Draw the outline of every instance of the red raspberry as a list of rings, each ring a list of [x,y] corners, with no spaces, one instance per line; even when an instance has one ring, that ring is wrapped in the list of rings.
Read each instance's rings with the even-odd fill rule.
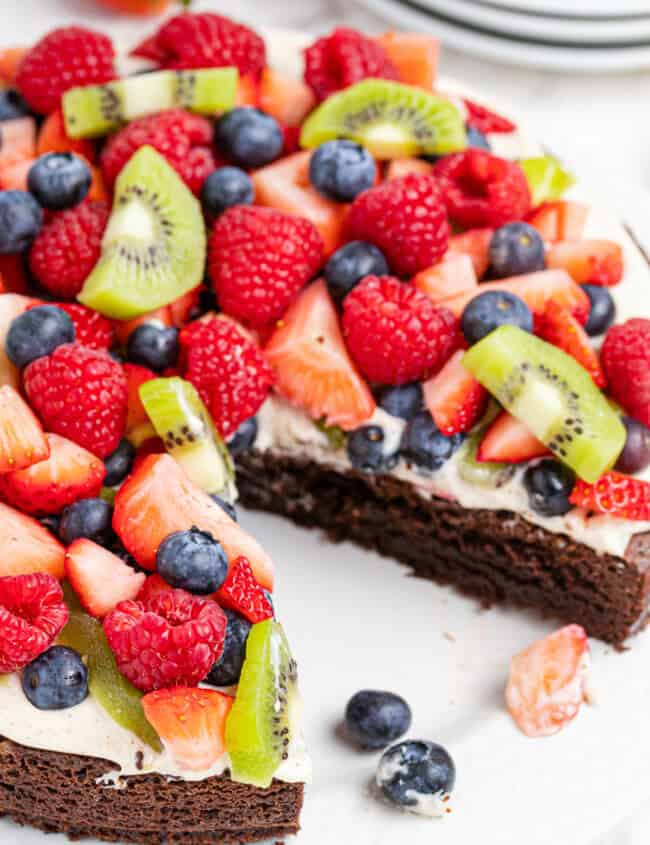
[[[222,653],[228,617],[214,600],[195,597],[182,590],[176,589],[158,593],[146,601],[122,601],[104,620],[104,628],[109,644],[115,655],[120,672],[137,688],[146,692],[157,689],[178,686],[196,686],[206,677],[212,666]]]
[[[135,49],[134,54],[151,59],[162,67],[179,70],[211,67],[236,66],[242,75],[251,74],[257,77],[266,65],[266,51],[263,39],[249,28],[217,14],[206,12],[179,14],[165,23],[153,37],[147,39]]]
[[[115,333],[113,323],[107,318],[101,314],[80,304],[67,302],[63,303],[52,303],[69,315],[73,322],[75,330],[75,340],[82,345],[94,349],[109,350],[115,342]]]
[[[380,277],[368,276],[345,297],[343,305],[343,330],[350,353],[363,375],[371,381],[383,384],[397,384],[424,380],[439,370],[459,345],[459,332],[456,318],[448,309],[436,306],[427,296],[415,288],[389,276]]]
[[[255,327],[262,327],[281,317],[295,295],[319,271],[323,258],[323,240],[313,224],[307,220],[269,208],[237,206],[226,211],[217,221],[209,242],[208,269],[220,305],[224,312]]]
[[[203,117],[178,109],[174,109],[136,119],[109,139],[101,157],[102,173],[107,186],[111,189],[121,170],[135,152],[144,145],[150,145],[166,158],[194,193],[198,193],[205,179],[217,166],[211,148],[213,132],[211,124]]]
[[[242,614],[249,621],[254,624],[273,617],[274,613],[273,607],[253,573],[250,563],[246,557],[241,556],[236,559],[224,583],[215,596],[221,605]]]
[[[650,520],[650,483],[643,480],[612,471],[604,475],[595,484],[589,484],[578,478],[570,497],[570,502],[574,505],[595,513],[608,514],[620,518],[639,521],[645,521]]]
[[[47,649],[68,621],[69,613],[63,599],[63,594],[57,579],[45,572],[0,578],[0,674],[10,673],[21,669]]]
[[[33,242],[29,256],[30,269],[43,288],[53,295],[65,299],[74,299],[80,291],[84,283],[100,257],[102,239],[109,216],[108,206],[102,202],[84,202],[76,207],[56,214],[47,222]]]
[[[467,110],[467,124],[477,129],[485,134],[494,133],[511,133],[516,129],[516,125],[509,120],[493,112],[481,105],[465,98],[464,103]]]
[[[621,404],[630,415],[644,424],[650,427],[650,319],[636,318],[627,321],[621,325],[613,326],[608,332],[601,350],[601,361],[609,386],[609,390],[614,399]]]
[[[319,99],[323,100],[332,94],[367,78],[380,78],[397,80],[399,76],[396,68],[381,45],[354,29],[346,28],[337,28],[328,36],[319,39],[305,50],[305,80]]]
[[[111,40],[105,35],[86,28],[71,26],[52,31],[38,42],[26,55],[19,66],[16,78],[16,85],[32,110],[41,114],[49,114],[56,110],[64,92],[73,87],[108,82],[116,77],[114,63],[115,53]]]
[[[127,380],[122,367],[104,351],[94,350],[75,343],[60,346],[52,354],[33,361],[24,371],[24,387],[32,407],[40,417],[46,430],[68,438],[102,458],[107,457],[117,448],[125,430],[128,391]]]
[[[446,156],[435,165],[434,174],[438,178],[451,220],[463,228],[484,227],[498,227],[510,222],[524,219],[531,207],[531,195],[525,174],[517,163],[500,158],[480,149],[472,148],[462,152]]]
[[[347,231],[351,239],[370,241],[383,251],[394,272],[401,276],[410,276],[428,268],[439,261],[448,248],[450,231],[446,212],[437,181],[431,175],[411,173],[374,187],[358,196],[350,208],[347,224]]]

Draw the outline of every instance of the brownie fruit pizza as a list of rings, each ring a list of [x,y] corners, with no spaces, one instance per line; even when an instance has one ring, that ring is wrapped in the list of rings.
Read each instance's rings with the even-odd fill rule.
[[[370,37],[344,27],[316,40],[281,32],[262,35],[217,15],[185,13],[172,17],[127,56],[118,56],[109,36],[77,26],[54,30],[29,49],[0,52],[0,541],[0,814],[44,830],[115,841],[253,842],[296,833],[310,765],[302,737],[297,665],[274,605],[274,565],[261,545],[237,523],[236,500],[395,557],[425,578],[451,584],[488,603],[502,601],[539,609],[563,620],[579,671],[587,665],[585,632],[618,645],[647,622],[650,549],[650,321],[637,317],[648,278],[647,263],[622,227],[582,199],[560,163],[527,140],[519,126],[437,72],[438,48],[431,38],[406,32]],[[453,762],[439,745],[408,742],[385,753],[379,778],[385,794],[404,804],[394,774],[415,761],[445,772],[442,792],[453,789]],[[385,698],[357,701],[348,720],[358,731],[370,707],[390,707],[408,724],[404,703]],[[522,710],[517,684],[525,654],[508,692],[512,711]],[[433,786],[422,812],[446,811]],[[573,715],[585,693],[579,681]]]

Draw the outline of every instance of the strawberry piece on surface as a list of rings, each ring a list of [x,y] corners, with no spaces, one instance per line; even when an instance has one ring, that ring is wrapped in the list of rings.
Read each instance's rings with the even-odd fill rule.
[[[482,440],[477,451],[477,461],[482,462],[513,463],[521,463],[551,454],[547,447],[533,435],[524,423],[504,411],[494,421],[489,427]]]
[[[65,562],[66,575],[84,608],[94,617],[102,618],[114,609],[121,601],[136,599],[143,586],[147,576],[143,573],[139,573],[125,563],[116,555],[85,537],[72,542],[66,553]]]
[[[328,425],[337,425],[347,430],[355,429],[370,417],[375,409],[375,402],[368,387],[356,369],[344,342],[336,309],[323,280],[319,280],[304,290],[289,309],[271,337],[265,349],[266,356],[275,371],[278,391],[292,403],[302,408],[315,420],[324,419]]]
[[[527,221],[538,230],[547,243],[556,243],[562,241],[577,241],[581,239],[589,212],[588,206],[574,201],[560,200],[545,203],[532,211],[528,216]]]
[[[0,386],[0,479],[4,473],[12,474],[16,470],[22,470],[46,459],[50,453],[49,445],[40,423],[19,393],[11,385]]]
[[[152,724],[175,763],[181,768],[193,771],[205,771],[215,765],[225,752],[225,727],[234,699],[216,690],[181,687],[152,692],[143,697],[142,704],[146,718]]]
[[[577,715],[583,702],[588,700],[588,678],[591,665],[591,653],[586,633],[580,625],[569,625],[534,643],[512,659],[506,693],[506,701],[509,712],[522,732],[530,737],[549,736],[558,732]]]
[[[267,66],[262,72],[259,87],[259,106],[261,110],[278,120],[283,126],[294,127],[299,127],[316,105],[317,101],[310,87],[302,81],[281,74]]]
[[[596,483],[590,484],[578,479],[570,497],[570,502],[574,505],[599,514],[606,514],[616,517],[636,521],[645,521],[650,520],[650,483],[646,481],[614,471],[612,471],[602,476]]]
[[[66,133],[62,109],[58,108],[45,119],[38,132],[36,154],[40,156],[52,152],[62,153],[69,152],[79,155],[92,164],[96,161],[96,150],[93,142],[86,139],[70,139]]]
[[[0,561],[0,576],[12,576],[39,572],[48,574],[57,579],[64,578],[64,563],[65,549],[52,533],[36,520],[7,505],[0,503],[0,547],[3,552]]]
[[[465,99],[464,102],[468,114],[467,119],[468,124],[485,134],[498,133],[510,133],[516,130],[516,125],[506,118],[471,100]]]
[[[601,349],[601,361],[609,386],[609,391],[614,399],[621,404],[630,415],[650,427],[650,320],[642,318],[635,318],[610,328]]]
[[[260,622],[273,617],[274,613],[273,608],[260,584],[256,581],[249,561],[244,557],[239,557],[234,562],[224,583],[214,597],[221,606],[236,611],[241,614],[252,623]]]
[[[603,389],[606,385],[606,379],[599,360],[598,354],[592,345],[583,327],[568,310],[550,300],[543,315],[536,317],[535,324],[536,334],[547,342],[556,346],[574,358],[582,367],[588,371],[597,387]]]
[[[428,91],[434,90],[438,73],[440,50],[440,42],[435,38],[420,33],[391,31],[379,36],[375,39],[383,48],[395,67],[400,81],[405,84],[422,88]]]
[[[439,430],[446,436],[469,431],[481,417],[485,409],[488,396],[487,392],[462,365],[464,350],[457,350],[438,373],[423,385],[424,401]]]
[[[471,256],[449,250],[439,263],[417,274],[412,280],[413,285],[428,296],[433,302],[442,303],[447,299],[473,291],[479,292],[478,283],[474,266]]]
[[[584,240],[555,243],[547,252],[546,261],[548,269],[565,269],[578,284],[588,283],[605,286],[615,286],[622,280],[624,269],[623,251],[620,245],[614,242],[605,240]]]

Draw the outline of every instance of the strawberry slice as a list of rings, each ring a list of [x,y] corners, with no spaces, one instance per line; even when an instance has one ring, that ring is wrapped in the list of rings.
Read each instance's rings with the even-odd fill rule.
[[[596,385],[601,389],[606,386],[606,379],[596,351],[592,346],[588,336],[582,326],[569,311],[550,300],[543,315],[537,317],[535,322],[536,332],[541,338],[554,345],[573,357],[581,366],[588,371]]]
[[[42,304],[39,300],[13,293],[0,294],[0,385],[10,385],[16,389],[20,389],[21,381],[19,371],[8,357],[5,348],[5,341],[12,321],[29,307],[38,304]]]
[[[489,427],[477,451],[477,458],[478,462],[520,463],[551,454],[546,446],[531,433],[524,423],[507,413],[503,410]]]
[[[102,618],[110,612],[122,601],[135,599],[142,588],[146,578],[145,573],[139,573],[122,561],[119,557],[85,537],[72,542],[65,555],[65,572],[81,603],[88,613],[97,618]]]
[[[260,622],[274,617],[274,611],[261,586],[255,579],[250,563],[245,557],[239,557],[231,568],[225,582],[213,598],[222,606],[238,612],[252,623]]]
[[[423,386],[424,400],[439,430],[448,436],[469,431],[483,414],[488,398],[487,392],[462,365],[464,350],[458,350],[449,359],[437,375],[428,380]]]
[[[225,753],[225,727],[234,699],[218,691],[189,687],[178,687],[171,689],[150,692],[141,699],[146,718],[154,728],[174,761],[180,768],[192,771],[206,771],[216,764]]]
[[[283,75],[267,66],[262,72],[259,85],[259,106],[261,110],[275,118],[282,125],[288,127],[299,127],[317,104],[316,98],[311,88],[302,80]]]
[[[590,484],[578,479],[570,496],[570,502],[574,505],[596,513],[606,514],[625,519],[637,521],[645,521],[650,520],[650,483],[615,471],[611,471],[600,478],[596,483]]]
[[[33,117],[19,117],[0,123],[0,177],[5,171],[22,162],[34,160],[36,156],[36,123]]]
[[[29,574],[38,572],[47,573],[61,580],[64,576],[64,565],[65,549],[59,542],[40,522],[0,502],[0,548],[3,552],[0,556],[0,577]]]
[[[25,401],[13,387],[6,385],[0,388],[0,473],[13,475],[15,470],[22,470],[47,459],[50,453],[50,447],[40,423]]]
[[[574,201],[560,200],[545,203],[532,211],[527,218],[527,222],[539,231],[546,243],[556,243],[560,241],[578,241],[582,236],[589,212],[588,206]]]
[[[471,126],[486,134],[495,133],[511,133],[517,128],[516,125],[506,118],[471,100],[465,98],[464,102],[467,110],[467,123]]]
[[[128,392],[128,407],[126,427],[127,435],[141,425],[149,423],[149,419],[140,398],[139,389],[142,384],[153,379],[157,378],[156,374],[147,368],[136,364],[126,363],[123,366],[124,372],[127,378]]]
[[[403,84],[419,87],[428,91],[434,90],[438,73],[440,46],[439,40],[421,33],[413,32],[399,32],[391,31],[379,36],[375,39],[383,48],[398,72],[398,78]]]
[[[354,430],[371,416],[375,408],[375,402],[367,385],[355,368],[344,342],[336,309],[330,297],[324,280],[319,280],[305,289],[289,309],[268,342],[265,352],[277,375],[277,389],[292,403],[301,407],[315,420],[325,419],[327,425],[337,425],[346,430]]]
[[[439,263],[417,274],[412,280],[412,284],[432,299],[435,303],[440,303],[451,297],[472,292],[478,287],[478,283],[473,261],[471,256],[467,254],[455,253],[450,249]]]
[[[30,282],[26,270],[24,254],[2,254],[0,257],[0,275],[2,284],[0,291],[10,293],[25,294],[29,288]]]
[[[10,504],[30,514],[39,515],[59,513],[63,508],[81,498],[91,498],[99,495],[106,472],[104,463],[92,453],[64,437],[49,432],[45,437],[49,456],[27,468],[0,476],[0,497]]]
[[[480,228],[478,229],[471,229],[463,233],[451,236],[449,243],[449,252],[456,254],[465,254],[471,257],[477,279],[482,279],[488,269],[490,261],[489,256],[489,248],[494,229],[488,228]]]
[[[575,242],[571,241],[566,241],[555,244],[547,251],[546,260],[548,269],[564,269],[579,284],[587,283],[605,286],[615,286],[622,280],[624,269],[623,251],[619,244],[609,240],[584,240]]]
[[[96,149],[93,142],[87,139],[71,139],[66,132],[62,110],[60,107],[45,118],[38,132],[36,154],[40,156],[51,152],[62,153],[69,152],[80,155],[93,165],[97,161]]]

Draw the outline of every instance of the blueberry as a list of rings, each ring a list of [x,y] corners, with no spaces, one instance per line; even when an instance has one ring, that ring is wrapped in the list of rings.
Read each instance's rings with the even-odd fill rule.
[[[589,298],[590,302],[590,313],[585,328],[586,331],[589,336],[596,336],[604,334],[614,322],[616,318],[616,306],[612,296],[607,288],[599,285],[583,284],[582,288]]]
[[[384,752],[378,765],[376,779],[378,785],[387,799],[400,807],[429,814],[444,813],[444,803],[441,799],[453,791],[456,773],[453,760],[447,751],[440,745],[426,741],[416,741],[408,740],[393,746]],[[438,808],[431,807],[431,801],[440,801]]]
[[[236,510],[233,504],[225,500],[217,494],[212,494],[211,496],[212,500],[216,503],[236,522],[238,521]]]
[[[450,458],[463,442],[465,436],[458,434],[448,437],[440,432],[428,411],[420,411],[408,422],[403,434],[401,446],[401,453],[405,460],[423,468],[433,471],[437,470]]]
[[[60,646],[53,646],[43,653],[24,668],[22,675],[22,687],[26,696],[33,706],[41,710],[60,710],[72,707],[82,702],[88,696],[88,671],[79,653],[71,648]]]
[[[65,508],[61,516],[59,527],[59,536],[65,545],[69,545],[78,538],[87,538],[109,549],[114,541],[114,535],[112,529],[112,506],[101,498],[81,499]]]
[[[622,421],[625,426],[627,433],[625,445],[617,461],[615,469],[620,472],[627,474],[634,474],[641,471],[650,465],[650,429],[640,422],[628,417],[623,417]]]
[[[43,222],[43,210],[32,195],[23,191],[11,190],[9,191],[0,191],[0,254],[11,254],[23,252],[28,248],[41,229]]]
[[[40,156],[29,170],[27,181],[29,189],[42,207],[54,211],[67,209],[77,205],[87,196],[92,180],[90,168],[84,160],[71,153],[53,153]]]
[[[251,623],[239,614],[227,609],[223,609],[228,619],[223,651],[219,659],[212,667],[205,681],[215,686],[224,687],[236,685],[239,681],[245,657],[247,639],[251,629]]]
[[[387,387],[382,390],[378,398],[378,404],[385,412],[392,416],[406,420],[412,419],[423,407],[423,395],[422,388],[420,383],[415,382],[413,383]]]
[[[340,202],[351,202],[361,193],[373,186],[376,176],[376,165],[372,156],[364,147],[349,140],[332,140],[323,144],[314,151],[310,159],[309,170],[309,177],[312,184],[322,195],[329,199]]]
[[[348,702],[345,713],[345,725],[348,734],[353,741],[365,749],[379,749],[384,748],[408,732],[411,725],[412,715],[409,706],[403,698],[390,692],[364,690],[355,694]]]
[[[67,313],[55,306],[43,305],[25,311],[11,322],[5,343],[6,352],[11,361],[18,367],[24,367],[36,359],[50,354],[62,344],[72,343],[75,338],[75,331],[73,322]]]
[[[490,273],[493,278],[505,278],[539,271],[545,269],[545,245],[540,233],[532,226],[523,222],[514,222],[502,226],[496,230],[492,236],[489,247]]]
[[[222,586],[228,574],[229,565],[227,556],[221,544],[209,533],[194,527],[189,530],[175,532],[166,537],[158,548],[156,557],[157,571],[167,583],[174,587],[182,589],[194,594],[205,595],[213,593]]]
[[[351,241],[335,252],[326,264],[324,272],[329,291],[334,300],[339,302],[364,278],[369,275],[383,276],[390,272],[388,264],[382,252],[375,246],[369,243],[361,241]]]
[[[467,142],[467,146],[470,147],[491,151],[491,146],[485,134],[475,127],[468,124],[466,126]]]
[[[257,109],[249,107],[238,107],[227,113],[218,123],[216,129],[216,141],[221,151],[238,165],[247,169],[261,167],[275,160],[281,154],[284,144],[284,137],[280,126],[274,118]]]
[[[528,498],[531,509],[541,515],[550,517],[562,515],[570,511],[573,507],[568,499],[575,484],[576,476],[570,468],[556,460],[549,458],[527,468],[524,474],[523,483],[528,494]]]
[[[398,453],[386,454],[385,434],[380,425],[368,425],[359,428],[350,433],[347,439],[347,453],[353,468],[366,472],[378,472],[388,470],[396,465]]]
[[[529,332],[533,332],[533,316],[527,304],[517,296],[506,291],[493,290],[480,294],[470,301],[463,311],[461,318],[461,328],[466,341],[471,345],[476,343],[495,329],[503,325],[513,325]]]
[[[179,349],[178,332],[176,328],[161,326],[154,323],[145,323],[137,327],[130,335],[127,344],[127,356],[129,361],[159,372],[169,367],[173,367],[177,360]]]
[[[251,417],[243,422],[228,442],[227,445],[231,455],[235,457],[251,448],[255,441],[258,431],[258,425],[256,417]]]
[[[201,191],[201,199],[204,209],[208,216],[214,218],[219,216],[227,209],[236,205],[251,205],[254,199],[254,188],[252,180],[244,170],[236,167],[226,166],[216,170],[205,179]]]
[[[14,89],[4,89],[0,91],[0,122],[11,120],[29,115],[29,108],[20,94]]]
[[[128,440],[123,439],[115,451],[104,460],[106,475],[103,484],[107,487],[112,487],[121,483],[131,470],[136,452],[135,448]]]

